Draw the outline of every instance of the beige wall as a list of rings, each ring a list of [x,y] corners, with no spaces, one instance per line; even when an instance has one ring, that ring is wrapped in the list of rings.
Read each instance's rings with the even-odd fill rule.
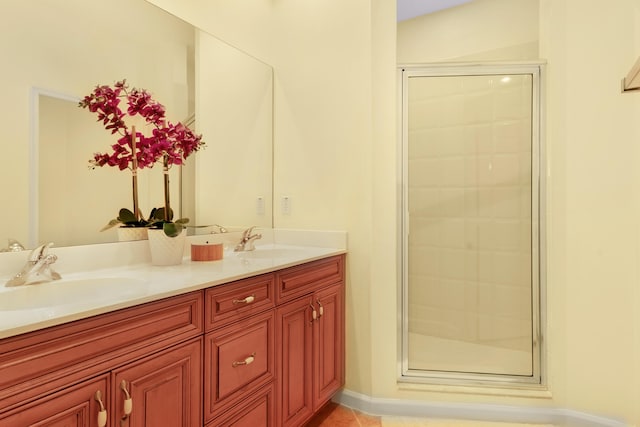
[[[275,66],[276,84],[275,115],[276,198],[285,193],[293,197],[292,216],[275,215],[277,227],[342,228],[349,232],[347,316],[348,389],[375,397],[406,398],[430,401],[480,402],[559,407],[622,418],[640,424],[640,410],[633,407],[640,399],[640,304],[638,276],[639,202],[638,154],[640,95],[619,93],[620,80],[640,53],[640,5],[634,0],[619,0],[606,6],[598,0],[539,0],[539,29],[528,29],[528,36],[514,38],[521,47],[540,39],[540,57],[548,60],[547,98],[548,196],[548,367],[552,398],[537,398],[464,393],[434,388],[406,389],[396,383],[397,297],[395,244],[397,181],[396,173],[394,48],[395,30],[394,1],[338,0],[315,2],[256,0],[250,8],[207,1],[154,0],[153,2],[246,49]],[[430,53],[428,57],[399,56],[398,60],[416,62],[476,57],[490,59],[532,59],[531,49],[499,45],[487,41],[469,48],[451,42],[454,52]],[[502,28],[507,36],[521,29],[502,19],[492,25]],[[490,33],[469,23],[475,29],[466,41]],[[474,22],[482,24],[487,17],[474,16]],[[445,43],[436,36],[429,44]]]
[[[272,159],[273,75],[271,68],[202,31],[197,31],[196,58],[196,128],[209,145],[192,157],[195,164],[195,174],[193,205],[194,212],[186,216],[195,219],[194,225],[222,224],[226,227],[241,226],[271,227],[272,173]],[[256,206],[258,197],[262,197],[264,206],[262,213],[258,213]],[[194,230],[210,234],[210,228]]]
[[[564,405],[576,409],[619,416],[640,425],[640,369],[638,244],[639,192],[638,160],[640,97],[636,94],[620,94],[620,81],[640,54],[640,3],[632,0],[621,0],[606,6],[595,0],[586,1],[572,0],[557,1],[541,0],[540,55],[548,60],[547,143],[549,154],[549,285],[551,360],[558,395]]]
[[[475,0],[461,6],[401,22],[398,26],[397,39],[397,56],[399,64],[414,63],[455,61],[462,60],[481,60],[485,61],[502,60],[524,60],[537,59],[538,23],[538,0]]]

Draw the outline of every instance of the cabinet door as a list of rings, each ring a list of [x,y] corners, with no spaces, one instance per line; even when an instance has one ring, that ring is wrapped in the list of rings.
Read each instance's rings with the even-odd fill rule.
[[[344,287],[341,283],[323,289],[313,294],[314,304],[317,308],[317,319],[314,323],[314,361],[313,390],[314,410],[318,409],[332,397],[344,384]]]
[[[312,305],[312,297],[305,297],[283,305],[277,309],[277,326],[276,340],[278,347],[277,367],[279,374],[277,402],[279,426],[299,426],[310,417],[313,412],[312,391],[312,354],[313,322],[312,313],[314,309]]]
[[[124,421],[120,425],[127,427],[198,427],[202,425],[202,394],[201,390],[202,366],[202,339],[200,338],[143,359],[113,371],[114,416]],[[130,414],[125,415],[125,401],[129,395],[132,401]]]
[[[96,399],[96,394],[99,390],[104,408],[108,408],[107,394],[108,388],[108,374],[70,387],[61,391],[21,406],[0,416],[0,426],[17,427],[37,426],[42,427],[102,427],[106,424],[98,424],[98,414],[101,409],[100,403]]]

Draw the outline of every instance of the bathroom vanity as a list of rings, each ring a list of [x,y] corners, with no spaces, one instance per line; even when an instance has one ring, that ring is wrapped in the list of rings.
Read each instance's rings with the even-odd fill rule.
[[[149,427],[168,426],[301,426],[344,385],[344,276],[345,251],[325,249],[310,257],[280,258],[251,254],[246,258],[185,265],[167,269],[146,267],[151,278],[160,272],[168,283],[172,277],[198,282],[170,290],[165,285],[154,292],[133,296],[124,308],[112,309],[124,303],[90,311],[91,315],[41,328],[44,321],[34,324],[29,331],[0,339],[0,426],[145,426]],[[206,276],[207,267],[217,272],[211,282],[199,282]],[[226,280],[224,270],[233,272]]]

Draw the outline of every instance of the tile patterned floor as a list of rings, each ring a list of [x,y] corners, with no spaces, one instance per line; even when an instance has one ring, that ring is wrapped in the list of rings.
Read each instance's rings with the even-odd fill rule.
[[[554,427],[551,425],[487,422],[475,421],[441,420],[426,420],[408,417],[387,417],[371,416],[335,403],[330,402],[304,427]]]
[[[329,401],[319,412],[305,427],[382,427],[381,417],[371,416],[337,404]]]
[[[386,427],[467,427],[555,427],[547,424],[532,424],[516,423],[494,422],[472,421],[450,420],[424,420],[412,418],[396,417],[386,418],[388,417],[382,417],[381,427]]]

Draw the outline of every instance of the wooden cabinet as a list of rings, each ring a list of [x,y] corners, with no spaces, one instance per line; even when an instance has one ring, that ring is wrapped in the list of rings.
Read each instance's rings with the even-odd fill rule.
[[[0,426],[17,427],[36,425],[40,427],[74,426],[121,427],[120,419],[123,415],[123,391],[119,388],[122,378],[126,381],[133,398],[133,410],[127,426],[157,426],[194,427],[201,426],[201,369],[203,309],[202,292],[195,292],[11,338],[0,341]],[[98,423],[98,415],[103,407],[106,414],[106,423]],[[170,413],[161,424],[150,422]],[[181,388],[170,390],[172,384],[180,384]]]
[[[266,386],[272,386],[275,378],[275,351],[274,274],[270,273],[242,280],[225,285],[208,289],[205,294],[206,327],[204,366],[204,417],[209,426],[237,425],[258,426],[263,425],[271,427],[276,426],[270,419],[274,419],[275,403],[272,391],[255,406],[240,411],[236,406],[243,406],[243,402],[254,398],[258,390]],[[265,414],[269,415],[259,423],[255,422]]]
[[[0,425],[10,427],[36,426],[49,427],[103,427],[107,426],[148,427],[196,427],[202,425],[201,418],[200,390],[201,378],[201,339],[200,338],[145,358],[94,378],[66,388],[60,391],[20,406],[0,416]]]
[[[285,427],[302,425],[344,385],[344,302],[343,257],[335,257],[284,271],[280,276],[279,289],[295,290],[284,296],[280,294],[283,301],[294,299],[279,306],[276,313],[277,366],[279,371],[278,396],[278,424]]]
[[[43,427],[273,427],[302,425],[344,384],[344,256],[340,255],[229,283],[5,339],[0,340],[0,427]]]
[[[209,422],[208,427],[227,426],[268,427],[279,426],[301,426],[344,385],[344,256],[336,256],[281,270],[273,274],[269,274],[210,289],[206,292],[205,379],[205,422]]]

